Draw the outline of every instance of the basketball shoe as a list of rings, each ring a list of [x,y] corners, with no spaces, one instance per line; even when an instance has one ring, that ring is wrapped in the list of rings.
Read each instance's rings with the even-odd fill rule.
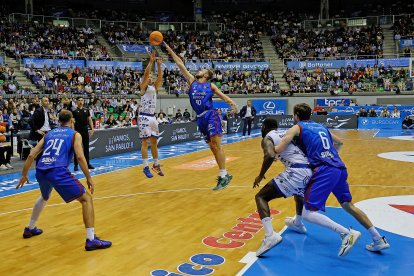
[[[161,167],[158,163],[158,165],[153,164],[152,169],[154,171],[160,176],[164,176],[163,171],[162,173]]]
[[[214,191],[216,191],[224,189],[227,187],[232,179],[232,175],[228,174],[227,173],[224,177],[220,177],[220,175],[217,179],[217,183],[216,187],[213,188]]]
[[[373,252],[378,251],[384,250],[390,248],[390,244],[386,241],[385,237],[382,237],[378,240],[374,241],[371,243],[367,245],[366,244],[366,249]]]
[[[270,250],[272,248],[282,241],[282,237],[278,234],[279,233],[273,232],[274,233],[270,236],[264,238],[260,247],[256,252],[256,256],[258,257],[264,254]]]
[[[144,167],[143,171],[145,175],[149,178],[152,178],[153,176],[153,175],[150,171],[149,166],[145,166],[147,167]]]
[[[342,240],[342,244],[339,251],[338,256],[346,256],[357,242],[361,235],[361,234],[359,231],[353,230],[351,227],[348,234],[342,234],[341,236]]]
[[[90,251],[100,249],[105,249],[111,247],[112,243],[113,242],[102,240],[95,236],[94,240],[92,240],[86,239],[85,248],[86,251]]]
[[[295,222],[295,218],[293,217],[286,217],[285,220],[285,224],[289,230],[290,228],[296,232],[303,234],[307,233],[307,230],[303,223],[299,224],[301,225],[296,225]]]
[[[30,227],[25,227],[24,229],[23,238],[28,239],[26,238],[30,238],[34,236],[39,235],[43,233],[43,230],[39,229],[36,227],[32,229],[28,228]]]

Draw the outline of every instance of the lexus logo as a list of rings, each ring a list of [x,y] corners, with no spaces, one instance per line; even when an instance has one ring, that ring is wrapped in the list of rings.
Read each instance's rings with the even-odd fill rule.
[[[263,108],[267,111],[271,110],[272,111],[274,110],[276,106],[274,102],[270,101],[267,101],[269,102],[265,102],[263,105]]]

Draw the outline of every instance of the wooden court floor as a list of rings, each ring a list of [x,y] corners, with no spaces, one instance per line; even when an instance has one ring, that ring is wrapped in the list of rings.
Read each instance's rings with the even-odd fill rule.
[[[21,237],[23,228],[28,222],[33,204],[39,194],[38,190],[0,199],[0,275],[149,275],[152,270],[163,269],[178,273],[176,269],[179,264],[189,262],[189,258],[198,253],[210,253],[222,256],[226,259],[225,263],[214,267],[216,275],[235,275],[245,265],[238,261],[250,251],[255,251],[259,247],[264,234],[263,230],[253,233],[251,239],[243,240],[244,246],[231,249],[220,249],[207,246],[202,242],[206,237],[221,238],[223,243],[231,243],[224,235],[239,223],[238,218],[246,218],[255,212],[254,194],[259,190],[252,189],[252,184],[259,171],[262,160],[262,152],[260,148],[260,137],[224,146],[227,157],[231,160],[227,165],[234,178],[228,189],[217,192],[212,191],[217,173],[217,167],[209,168],[210,151],[206,150],[167,159],[162,162],[166,176],[146,179],[142,173],[142,166],[129,168],[95,177],[96,189],[94,200],[96,219],[95,231],[99,237],[113,241],[112,249],[89,252],[83,250],[85,235],[79,203],[65,204],[54,191],[37,225],[45,231],[42,235],[26,240]],[[345,142],[341,155],[348,168],[350,185],[355,202],[374,197],[414,194],[414,181],[412,177],[413,163],[395,161],[379,158],[377,154],[383,152],[413,150],[413,142],[373,137],[374,131],[335,131]],[[294,215],[294,204],[292,199],[278,199],[271,202],[271,208],[280,212],[273,216],[273,225],[278,231],[283,227],[284,217]],[[276,162],[267,175],[267,180],[282,171],[282,165]],[[327,205],[338,206],[334,199],[330,198]]]

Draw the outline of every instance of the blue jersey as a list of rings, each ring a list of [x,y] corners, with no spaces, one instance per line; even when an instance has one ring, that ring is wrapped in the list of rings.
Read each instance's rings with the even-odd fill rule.
[[[308,158],[311,166],[313,168],[323,165],[339,168],[346,168],[344,164],[340,158],[338,153],[334,146],[332,137],[330,133],[326,127],[318,123],[311,121],[301,121],[296,124],[300,127],[300,135],[296,142],[299,147],[305,154]]]
[[[189,93],[190,103],[197,115],[199,115],[205,111],[209,110],[213,110],[213,101],[212,99],[213,95],[213,91],[212,91],[210,82],[203,83],[199,83],[195,80],[190,86]]]
[[[76,133],[72,128],[66,127],[60,127],[53,130],[46,134],[44,142],[44,149],[42,154],[37,165],[37,170],[47,170],[53,168],[66,168],[70,163],[73,157],[74,151],[74,146],[73,148],[75,133]]]

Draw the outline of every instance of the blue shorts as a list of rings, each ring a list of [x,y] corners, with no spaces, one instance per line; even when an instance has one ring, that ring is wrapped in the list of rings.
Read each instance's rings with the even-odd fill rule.
[[[352,201],[352,195],[351,195],[347,181],[348,174],[346,168],[338,168],[327,166],[320,166],[313,170],[314,171],[306,189],[305,196],[305,208],[308,210],[315,211],[320,210],[325,211],[325,205],[328,198],[331,192],[332,192],[337,199],[339,203],[350,202]]]
[[[197,117],[197,122],[199,130],[207,143],[210,142],[211,137],[217,135],[222,135],[222,123],[219,114],[214,110],[209,110],[204,114],[200,116],[202,117]]]
[[[48,200],[53,187],[57,191],[64,201],[68,203],[78,198],[83,195],[86,191],[84,187],[71,173],[67,168],[52,168],[54,169],[42,170],[36,170],[36,177],[40,187],[41,192],[43,199]]]

